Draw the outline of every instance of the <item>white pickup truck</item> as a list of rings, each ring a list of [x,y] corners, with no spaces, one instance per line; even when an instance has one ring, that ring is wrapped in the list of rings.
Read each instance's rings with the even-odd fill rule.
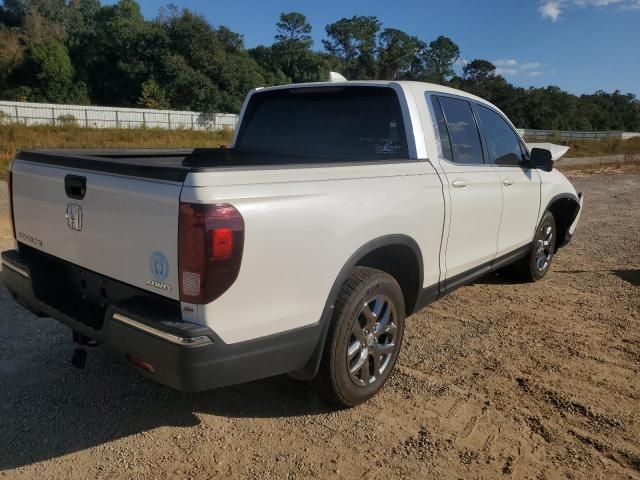
[[[9,172],[16,249],[2,253],[4,283],[16,300],[35,314],[52,317],[69,326],[80,345],[100,344],[153,379],[183,391],[202,390],[286,373],[314,382],[325,399],[350,407],[371,398],[388,379],[401,347],[406,316],[476,278],[508,265],[521,277],[534,282],[546,275],[555,252],[572,238],[584,199],[554,166],[551,150],[527,146],[501,111],[484,100],[450,88],[418,82],[355,81],[304,84],[254,89],[247,96],[230,148],[175,150],[26,150],[18,153]]]

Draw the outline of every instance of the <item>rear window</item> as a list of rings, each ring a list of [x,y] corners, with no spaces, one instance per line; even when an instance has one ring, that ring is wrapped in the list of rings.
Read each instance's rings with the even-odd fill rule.
[[[470,103],[465,100],[449,97],[439,97],[439,101],[444,114],[453,151],[453,160],[456,163],[467,164],[482,164],[484,160],[479,134]]]
[[[381,160],[408,159],[407,141],[398,97],[393,89],[378,87],[328,87],[279,90],[255,94],[248,105],[236,144],[236,150],[252,153],[293,155],[310,159],[319,158],[334,161]]]

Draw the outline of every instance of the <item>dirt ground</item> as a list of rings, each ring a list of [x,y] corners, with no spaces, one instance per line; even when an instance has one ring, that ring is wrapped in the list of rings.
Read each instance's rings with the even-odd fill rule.
[[[0,286],[0,478],[76,479],[159,478],[425,478],[640,479],[640,173],[573,175],[572,180],[586,195],[586,207],[573,243],[558,254],[548,278],[536,284],[515,284],[497,273],[461,289],[410,318],[399,365],[386,388],[370,402],[353,410],[332,411],[305,385],[284,376],[199,394],[182,394],[144,379],[97,348],[90,352],[87,368],[80,372],[69,365],[73,348],[70,331],[51,319],[37,319],[15,304]],[[4,222],[0,247],[10,246],[8,226]]]

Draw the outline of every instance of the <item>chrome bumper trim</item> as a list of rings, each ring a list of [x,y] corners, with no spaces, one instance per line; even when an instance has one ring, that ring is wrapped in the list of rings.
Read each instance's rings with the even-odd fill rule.
[[[189,338],[181,337],[163,331],[137,321],[116,312],[112,317],[115,320],[142,331],[176,344],[186,346],[194,346],[208,344],[212,343],[212,339],[207,336],[201,336]]]
[[[26,270],[3,259],[2,262],[3,268],[5,267],[10,269],[17,273],[18,274],[28,279],[29,278],[29,274]]]

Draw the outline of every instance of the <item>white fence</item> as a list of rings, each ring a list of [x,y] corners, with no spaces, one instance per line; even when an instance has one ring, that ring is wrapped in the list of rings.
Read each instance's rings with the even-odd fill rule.
[[[0,101],[0,123],[20,123],[30,125],[73,125],[96,128],[144,128],[207,130],[235,129],[239,116],[233,114],[220,113],[204,114],[199,112],[166,110],[68,105]],[[640,133],[616,131],[568,131],[517,129],[523,136],[541,140],[556,136],[563,140],[617,138],[625,139],[640,137]]]
[[[551,137],[555,137],[564,140],[575,140],[584,139],[593,140],[609,138],[617,138],[625,140],[635,137],[640,137],[640,133],[633,132],[611,131],[568,131],[546,130],[518,129],[519,133],[525,137],[537,139],[547,139]]]
[[[128,108],[86,106],[0,101],[0,123],[20,123],[28,125],[75,125],[83,127],[102,128],[145,128],[208,130],[234,129],[237,122],[238,116],[234,114],[217,113],[213,114],[205,114],[189,111],[159,110]]]

